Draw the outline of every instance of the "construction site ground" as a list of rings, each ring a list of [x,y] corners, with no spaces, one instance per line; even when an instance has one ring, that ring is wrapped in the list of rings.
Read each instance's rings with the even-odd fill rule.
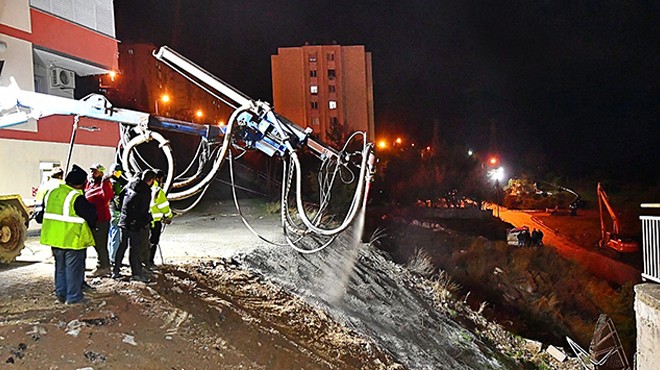
[[[543,344],[523,340],[482,317],[442,288],[442,282],[425,279],[396,264],[383,252],[358,240],[353,229],[322,252],[304,255],[284,246],[272,246],[251,234],[243,224],[231,202],[213,200],[199,205],[194,211],[176,218],[165,230],[156,262],[159,266],[150,284],[105,278],[87,278],[95,291],[87,293],[88,303],[63,306],[53,295],[53,264],[49,248],[38,244],[38,230],[32,225],[26,249],[15,263],[0,267],[0,367],[35,369],[101,369],[105,368],[162,369],[284,369],[511,369],[534,368],[541,363],[560,369],[576,369],[574,361],[559,363],[545,353]],[[283,242],[279,214],[267,214],[264,201],[247,201],[242,210],[263,237]],[[92,271],[96,258],[90,247],[86,267]]]

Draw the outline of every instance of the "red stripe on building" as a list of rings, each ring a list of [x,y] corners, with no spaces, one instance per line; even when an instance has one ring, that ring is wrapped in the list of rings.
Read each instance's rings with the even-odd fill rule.
[[[0,24],[0,34],[2,34],[10,36],[19,39],[29,41],[31,40],[31,34],[28,32],[18,29],[2,24]]]
[[[51,116],[38,120],[38,132],[6,129],[0,130],[0,138],[9,139],[61,143],[70,143],[73,124],[73,116]],[[92,132],[79,129],[76,134],[75,144],[109,147],[116,147],[119,141],[119,124],[117,123],[81,117],[79,122],[79,126],[94,126],[99,128],[100,130]]]
[[[31,12],[32,32],[28,40],[35,45],[64,54],[69,55],[98,64],[111,70],[118,70],[118,53],[117,40],[111,37],[33,8],[29,12]]]

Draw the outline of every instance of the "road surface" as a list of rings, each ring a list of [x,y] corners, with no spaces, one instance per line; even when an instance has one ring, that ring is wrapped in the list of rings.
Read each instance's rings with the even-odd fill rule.
[[[583,266],[594,275],[600,278],[622,285],[628,282],[632,282],[636,283],[641,281],[641,272],[635,268],[593,251],[589,251],[583,246],[578,245],[574,243],[559,232],[552,229],[539,222],[533,216],[537,213],[507,209],[501,206],[499,210],[501,219],[517,227],[528,226],[531,230],[534,228],[540,229],[544,234],[543,242],[546,247],[554,247],[560,255],[567,259],[575,261]]]

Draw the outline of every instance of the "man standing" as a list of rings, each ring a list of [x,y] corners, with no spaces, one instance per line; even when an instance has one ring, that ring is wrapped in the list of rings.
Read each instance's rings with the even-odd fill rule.
[[[114,195],[111,184],[108,178],[104,178],[104,173],[105,169],[100,163],[95,163],[90,166],[91,176],[85,188],[85,198],[96,207],[98,218],[96,228],[92,230],[95,242],[95,248],[98,257],[96,269],[89,275],[93,277],[110,275],[110,266],[107,245],[110,221],[111,217],[109,207],[112,199]]]
[[[55,290],[57,298],[61,303],[74,304],[83,301],[82,285],[84,278],[86,247],[95,245],[91,229],[95,227],[96,219],[96,208],[86,200],[82,191],[86,181],[87,174],[83,169],[74,164],[72,169],[65,178],[65,183],[46,193],[44,198],[45,208],[40,240],[42,244],[51,246],[55,261]]]
[[[48,179],[44,183],[40,185],[35,196],[35,205],[43,204],[43,200],[46,193],[51,190],[58,187],[64,183],[63,176],[65,171],[60,167],[54,167],[48,175]]]
[[[119,163],[114,163],[110,168],[112,175],[109,179],[113,190],[114,195],[110,203],[111,223],[110,221],[108,240],[108,248],[109,260],[111,265],[115,265],[115,257],[121,238],[121,230],[118,226],[121,211],[121,207],[124,194],[123,191],[127,183],[126,179],[122,177],[123,169]]]
[[[171,223],[172,213],[165,193],[161,186],[165,180],[165,175],[161,170],[157,169],[155,172],[156,176],[154,184],[152,186],[152,197],[150,210],[152,215],[153,220],[151,225],[150,244],[150,251],[147,267],[153,267],[155,254],[158,247],[161,234],[163,228],[163,224],[167,224]]]
[[[155,174],[153,170],[147,170],[142,173],[141,177],[133,179],[126,187],[119,221],[118,225],[121,229],[121,240],[116,255],[112,278],[117,279],[121,277],[120,272],[121,262],[128,247],[130,246],[129,260],[131,268],[132,280],[148,282],[149,280],[142,271],[141,257],[144,248],[146,248],[149,237],[149,228],[152,220],[150,212],[151,192],[150,186],[154,184]]]

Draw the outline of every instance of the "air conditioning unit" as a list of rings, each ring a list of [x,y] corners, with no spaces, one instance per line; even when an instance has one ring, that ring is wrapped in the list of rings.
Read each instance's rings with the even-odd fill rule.
[[[49,69],[49,87],[52,88],[71,89],[75,88],[75,72],[61,68],[54,67]]]

